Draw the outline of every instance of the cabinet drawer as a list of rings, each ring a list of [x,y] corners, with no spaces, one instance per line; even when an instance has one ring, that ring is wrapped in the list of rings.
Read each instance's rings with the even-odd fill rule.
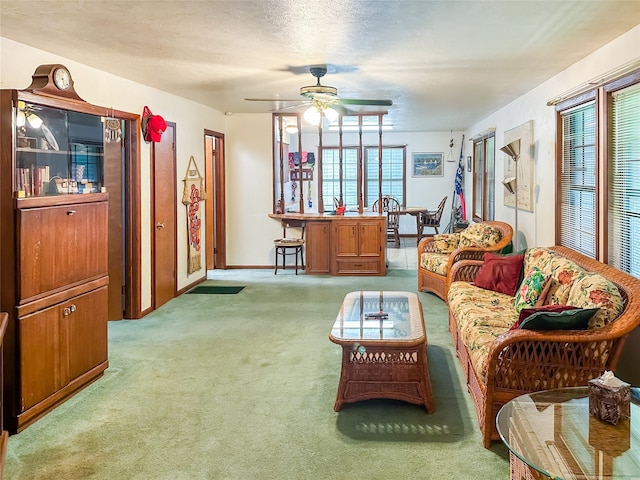
[[[337,274],[376,274],[380,273],[380,258],[372,259],[361,258],[359,259],[347,260],[337,259]]]
[[[17,227],[19,298],[23,300],[62,288],[87,279],[107,275],[108,269],[108,202],[93,202],[47,207],[18,209],[18,227]]]

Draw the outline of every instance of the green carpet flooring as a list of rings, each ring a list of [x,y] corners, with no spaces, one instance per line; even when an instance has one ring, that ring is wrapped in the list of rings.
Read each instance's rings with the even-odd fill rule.
[[[4,479],[134,479],[139,480],[176,479],[363,479],[509,479],[507,448],[495,441],[490,450],[483,448],[474,408],[466,388],[447,328],[446,304],[433,295],[420,293],[428,336],[428,359],[436,409],[430,416],[423,407],[392,400],[375,400],[345,405],[339,413],[332,411],[340,372],[341,349],[327,338],[345,293],[356,290],[391,290],[416,291],[416,271],[390,270],[386,277],[339,277],[294,275],[292,270],[275,275],[270,269],[216,271],[206,285],[243,285],[247,287],[236,295],[182,295],[141,320],[109,322],[109,367],[104,376],[22,432],[9,438]]]

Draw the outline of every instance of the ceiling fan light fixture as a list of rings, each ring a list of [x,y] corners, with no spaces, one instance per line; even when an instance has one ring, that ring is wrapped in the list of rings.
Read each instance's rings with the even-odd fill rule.
[[[316,95],[325,95],[331,97],[337,97],[337,88],[331,86],[319,85],[305,86],[300,88],[300,95],[307,97],[312,98]]]
[[[319,111],[315,106],[311,106],[304,112],[303,116],[305,120],[309,123],[313,125],[318,125],[319,122],[321,117],[321,113]]]
[[[330,123],[334,123],[338,118],[339,117],[339,113],[331,107],[328,107],[323,110],[324,115]]]

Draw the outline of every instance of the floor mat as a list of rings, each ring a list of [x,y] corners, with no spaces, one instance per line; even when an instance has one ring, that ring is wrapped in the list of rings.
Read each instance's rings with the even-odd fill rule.
[[[185,293],[192,294],[237,294],[246,287],[243,286],[198,286],[193,289]]]

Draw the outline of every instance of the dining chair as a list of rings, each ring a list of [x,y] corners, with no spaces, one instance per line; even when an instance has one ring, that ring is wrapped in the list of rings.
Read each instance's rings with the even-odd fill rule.
[[[396,249],[400,247],[399,231],[400,205],[397,199],[392,196],[383,196],[375,201],[372,207],[372,211],[377,212],[385,212],[387,215],[387,225],[386,229],[387,233],[387,241],[391,240],[394,242]],[[381,205],[378,203],[382,201]]]
[[[441,201],[435,211],[429,211],[421,212],[418,217],[417,228],[417,243],[419,243],[424,234],[424,227],[435,229],[435,234],[439,234],[438,229],[440,227],[441,219],[448,196],[445,196]]]

